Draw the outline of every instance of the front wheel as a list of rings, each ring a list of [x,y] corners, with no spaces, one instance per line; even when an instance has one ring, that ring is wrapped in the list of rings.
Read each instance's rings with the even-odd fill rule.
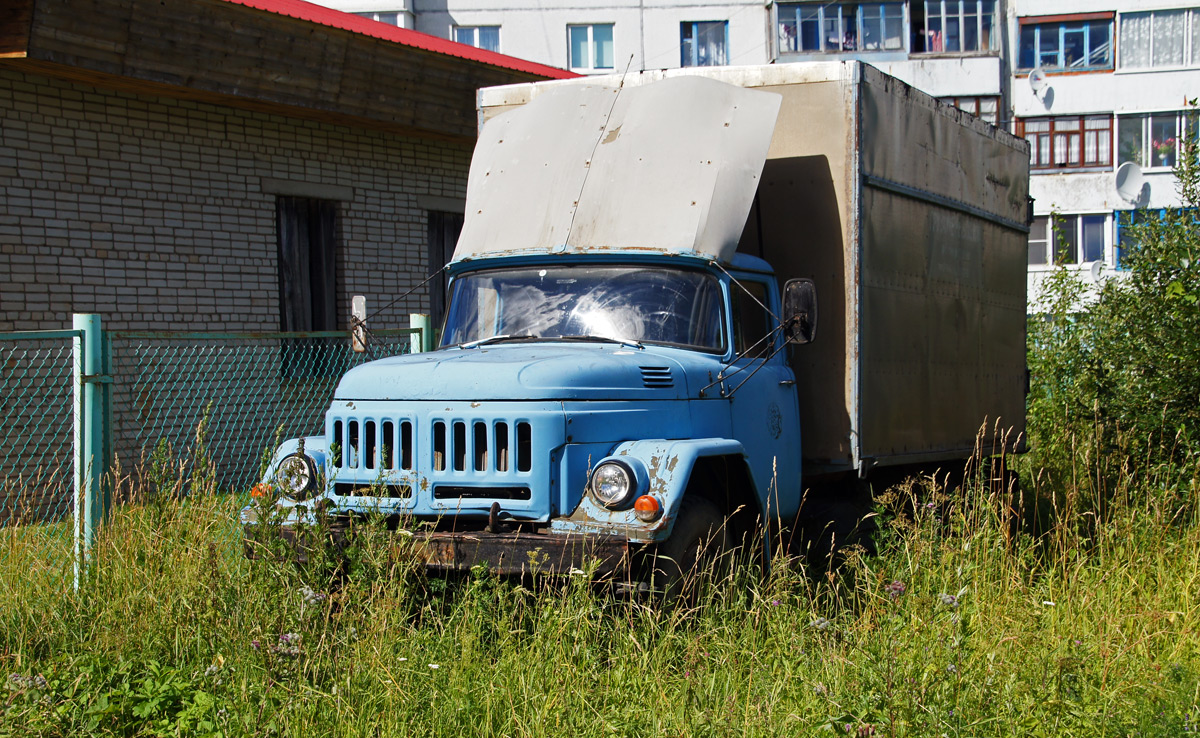
[[[715,580],[725,562],[723,554],[729,550],[729,537],[724,518],[715,505],[704,498],[685,498],[681,503],[671,537],[656,548],[652,558],[652,584],[662,592],[666,601],[675,601],[683,597],[693,601],[702,582]]]

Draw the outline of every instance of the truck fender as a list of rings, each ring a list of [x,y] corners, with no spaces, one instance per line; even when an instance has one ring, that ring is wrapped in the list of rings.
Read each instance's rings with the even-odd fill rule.
[[[633,498],[647,494],[654,496],[661,505],[662,515],[648,524],[637,519],[631,504],[615,510],[602,506],[585,493],[580,503],[570,517],[552,520],[551,527],[556,532],[622,535],[633,541],[649,543],[665,540],[670,536],[679,507],[698,461],[707,457],[736,457],[743,460],[747,456],[741,443],[732,439],[711,438],[682,440],[655,439],[624,442],[615,447],[610,455],[595,461],[593,467],[610,460],[622,461],[634,471],[638,486]]]

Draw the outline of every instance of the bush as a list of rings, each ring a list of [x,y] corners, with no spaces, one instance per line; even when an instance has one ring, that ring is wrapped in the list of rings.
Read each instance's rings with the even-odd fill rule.
[[[1200,204],[1200,151],[1194,138],[1185,142],[1176,172],[1182,204],[1158,218],[1154,211],[1126,229],[1133,242],[1122,255],[1122,271],[1105,283],[1092,302],[1086,298],[1086,289],[1075,273],[1062,268],[1045,282],[1042,297],[1049,311],[1031,322],[1029,363],[1031,371],[1030,432],[1036,462],[1061,472],[1077,469],[1079,457],[1106,458],[1109,471],[1125,466],[1136,472],[1167,465],[1189,476],[1200,456],[1200,232],[1195,217]],[[1113,474],[1091,480],[1094,487],[1103,488]]]

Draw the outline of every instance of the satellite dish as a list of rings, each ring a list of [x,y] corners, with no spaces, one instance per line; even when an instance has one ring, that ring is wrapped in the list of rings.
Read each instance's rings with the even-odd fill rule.
[[[1033,70],[1029,75],[1028,80],[1029,85],[1035,96],[1041,99],[1043,93],[1047,86],[1046,73],[1039,67]]]
[[[1103,272],[1105,266],[1103,261],[1098,260],[1090,263],[1089,268],[1091,279],[1093,283],[1098,284],[1100,283]]]
[[[1118,194],[1125,201],[1135,205],[1139,203],[1146,181],[1140,166],[1133,162],[1125,162],[1120,165],[1116,171],[1114,181],[1115,187]]]

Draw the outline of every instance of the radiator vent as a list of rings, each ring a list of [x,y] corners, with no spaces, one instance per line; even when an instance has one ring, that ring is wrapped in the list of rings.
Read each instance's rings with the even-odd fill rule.
[[[642,375],[644,386],[648,388],[668,388],[673,386],[673,382],[670,367],[642,366],[640,368]]]
[[[435,419],[420,437],[415,421],[410,419],[384,420],[353,418],[338,418],[333,421],[331,464],[333,468],[380,474],[385,472],[430,469],[434,472],[457,472],[526,473],[532,471],[533,453],[532,425],[527,421],[468,419]],[[425,463],[417,458],[420,443],[430,444],[423,452]]]

